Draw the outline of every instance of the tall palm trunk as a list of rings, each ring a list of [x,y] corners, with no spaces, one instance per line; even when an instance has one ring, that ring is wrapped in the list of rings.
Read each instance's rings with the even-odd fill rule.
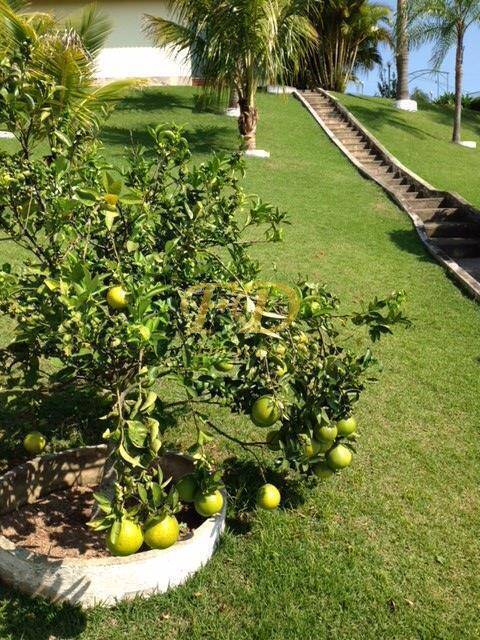
[[[408,25],[407,14],[407,0],[397,0],[396,38],[396,58],[397,80],[396,100],[409,100],[408,76],[409,56],[407,29]]]
[[[239,103],[238,91],[234,85],[233,84],[230,90],[228,105],[228,109],[235,109],[238,107]]]
[[[457,25],[457,41],[455,67],[455,108],[452,141],[458,144],[461,140],[461,127],[462,105],[462,92],[463,70],[464,38],[464,29],[463,25]]]
[[[256,134],[258,118],[258,112],[256,107],[250,103],[249,99],[243,98],[239,98],[240,114],[238,124],[240,133],[243,137],[246,150],[252,150],[256,149]]]

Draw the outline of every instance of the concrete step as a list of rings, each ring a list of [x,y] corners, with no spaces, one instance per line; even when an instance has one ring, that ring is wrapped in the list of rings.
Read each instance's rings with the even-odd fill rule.
[[[404,181],[404,178],[392,178],[388,176],[381,181],[388,189],[392,191],[402,199],[407,193],[412,195],[416,193],[415,187],[410,183]]]
[[[339,113],[337,110],[330,106],[326,105],[327,106],[315,105],[311,104],[311,105],[315,110],[318,113],[322,115],[338,115]]]
[[[329,100],[317,95],[317,96],[308,97],[307,100],[311,105],[319,106],[323,106],[334,107],[334,106]]]
[[[470,222],[470,217],[466,211],[460,207],[451,207],[449,208],[441,208],[433,209],[415,210],[415,213],[421,218],[423,222],[431,222],[438,223],[447,221],[454,222]]]
[[[480,282],[480,258],[466,258],[464,259],[458,259],[458,264],[465,270],[474,278]]]
[[[349,129],[348,128],[346,132],[344,132],[343,138],[345,141],[360,142],[358,141],[364,142],[368,142],[362,135],[354,130]]]
[[[378,161],[382,163],[385,162],[382,158],[375,153],[375,151],[368,149],[358,151],[353,154],[357,160],[363,163],[371,161]]]
[[[353,133],[357,134],[359,133],[357,129],[347,121],[339,118],[333,122],[331,122],[331,128],[341,129],[344,130],[349,133]]]
[[[330,130],[334,134],[341,139],[346,138],[348,138],[347,139],[353,135],[355,135],[355,130],[347,126],[341,126],[327,125]]]
[[[349,124],[339,116],[335,117],[321,117],[321,118],[325,124],[330,125],[343,125],[347,126]]]
[[[358,141],[342,140],[342,143],[351,151],[356,155],[358,151],[359,152],[371,149],[368,142],[366,141]]]
[[[419,194],[417,197],[408,196],[405,198],[408,205],[414,209],[421,208],[430,208],[428,207],[437,208],[443,205],[448,206],[448,203],[444,197],[423,197]]]
[[[445,220],[447,221],[429,222],[425,222],[424,224],[426,232],[429,237],[436,238],[442,237],[443,238],[459,237],[469,239],[475,238],[480,239],[480,223],[465,222],[459,221]]]
[[[435,246],[440,248],[452,258],[471,258],[480,257],[480,239],[449,237],[445,238],[432,238],[431,243]]]
[[[317,103],[310,101],[309,100],[309,104],[316,110],[320,112],[325,113],[324,112],[339,113],[337,109],[333,105],[326,103]]]

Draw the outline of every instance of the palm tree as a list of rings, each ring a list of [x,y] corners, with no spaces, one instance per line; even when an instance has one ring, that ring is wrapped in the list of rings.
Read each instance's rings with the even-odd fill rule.
[[[94,5],[87,6],[80,14],[60,23],[51,14],[26,12],[27,3],[17,0],[0,0],[0,57],[18,58],[25,82],[29,83],[28,91],[32,106],[30,122],[37,122],[38,126],[23,127],[17,111],[12,107],[9,122],[1,123],[14,133],[24,149],[30,148],[29,141],[39,139],[45,129],[49,129],[48,135],[51,146],[55,146],[55,136],[68,136],[70,131],[77,131],[80,127],[91,132],[99,123],[100,119],[125,93],[132,85],[132,81],[119,81],[100,86],[95,83],[95,59],[110,32],[110,22]],[[35,80],[40,77],[52,86],[52,95],[47,98],[39,92]],[[63,129],[60,133],[54,125],[61,121]],[[43,106],[48,100],[48,111],[44,111]],[[63,116],[68,112],[68,122]]]
[[[436,70],[440,67],[448,52],[454,46],[456,50],[455,63],[455,104],[452,142],[460,143],[461,135],[462,93],[464,46],[465,34],[472,25],[480,21],[480,0],[420,0],[418,7],[423,15],[419,28],[422,38],[433,42],[432,64]]]
[[[386,5],[373,4],[368,0],[324,0],[321,9],[312,18],[319,34],[319,46],[309,61],[309,83],[319,85],[330,90],[344,92],[349,81],[353,79],[355,71],[372,68],[372,64],[379,61],[378,45],[383,42],[390,42],[390,34],[387,28],[390,10]]]
[[[404,102],[410,100],[409,85],[409,55],[411,51],[419,46],[424,41],[424,37],[421,31],[418,27],[419,22],[422,18],[422,6],[427,0],[397,0],[397,7],[393,24],[392,31],[391,44],[395,54],[397,78],[396,103],[397,108],[404,109],[408,109]]]
[[[408,73],[409,57],[409,47],[407,31],[408,29],[407,4],[407,0],[397,0],[397,5],[395,25],[394,29],[395,31],[394,35],[397,76],[397,92],[396,97],[397,101],[405,100],[409,99]]]
[[[173,16],[172,20],[146,15],[146,29],[158,46],[171,46],[181,55],[189,54],[200,69],[206,84],[221,92],[236,89],[240,109],[239,128],[247,150],[256,149],[256,133],[258,117],[256,102],[257,89],[260,84],[284,82],[286,76],[297,71],[305,55],[316,40],[317,35],[308,17],[308,11],[311,5],[318,4],[318,0],[195,0],[168,0]]]

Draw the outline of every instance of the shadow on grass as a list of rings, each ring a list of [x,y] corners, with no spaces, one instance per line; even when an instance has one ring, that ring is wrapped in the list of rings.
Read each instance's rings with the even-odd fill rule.
[[[454,106],[443,106],[431,104],[421,106],[421,111],[428,112],[431,120],[439,124],[453,129],[454,113]],[[474,130],[476,135],[480,135],[480,113],[464,108],[462,111],[462,124],[465,125]],[[449,137],[444,141],[451,142],[450,133]]]
[[[177,92],[173,93],[163,90],[160,88],[157,87],[153,88],[146,88],[142,90],[136,91],[122,100],[116,108],[116,114],[124,111],[128,112],[135,110],[146,112],[159,110],[166,111],[177,110],[181,109],[192,112],[193,108],[192,98],[190,94],[183,96]]]
[[[280,491],[282,498],[282,509],[294,509],[305,502],[304,484],[300,479],[287,476],[287,474],[270,468],[266,470],[264,476],[259,465],[254,460],[246,459],[240,459],[232,457],[226,460],[224,464],[224,480],[229,499],[229,508],[227,516],[227,523],[230,529],[234,534],[241,535],[248,533],[251,527],[252,514],[256,508],[256,497],[258,489],[266,482],[274,484]]]
[[[391,126],[403,131],[413,136],[421,139],[434,138],[436,137],[426,132],[420,127],[415,126],[405,121],[402,112],[397,111],[393,106],[380,104],[375,104],[375,110],[372,110],[372,104],[371,99],[358,97],[358,100],[364,100],[367,105],[364,107],[358,104],[346,106],[360,122],[369,129],[371,125],[373,130],[380,129],[384,126]]]
[[[434,262],[434,260],[424,247],[417,233],[414,229],[405,230],[405,229],[391,231],[389,234],[392,241],[398,248],[417,257],[419,261],[430,262]]]
[[[423,129],[405,121],[401,111],[396,110],[393,105],[375,104],[376,109],[372,110],[372,100],[366,97],[354,96],[360,101],[365,101],[366,107],[356,104],[348,107],[351,111],[366,127],[379,128],[384,125],[389,125],[406,132],[420,139],[425,139],[429,138],[446,142],[450,142],[450,136],[436,135],[427,132]],[[447,127],[453,127],[454,108],[449,106],[443,106],[427,103],[419,106],[419,112],[427,113],[431,122]],[[472,110],[464,109],[462,113],[462,123],[475,130],[475,134],[480,135],[480,114]]]
[[[65,604],[57,606],[41,598],[31,598],[15,592],[0,584],[0,638],[16,640],[49,640],[53,638],[72,639],[76,638],[86,629],[86,615],[80,608]]]
[[[193,154],[205,154],[214,152],[221,153],[232,153],[238,149],[239,143],[229,127],[218,125],[201,125],[194,128],[189,127],[185,130],[184,134],[189,143],[190,149]],[[146,129],[142,130],[133,130],[126,128],[111,126],[107,126],[103,128],[101,136],[103,142],[108,146],[121,146],[126,147],[131,146],[132,143],[146,147],[148,149],[153,147],[152,140]],[[157,122],[151,124],[159,124]]]

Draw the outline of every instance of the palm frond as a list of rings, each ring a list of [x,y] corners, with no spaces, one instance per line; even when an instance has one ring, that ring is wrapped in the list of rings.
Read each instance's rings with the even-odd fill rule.
[[[78,34],[82,41],[84,47],[92,57],[96,57],[104,46],[106,41],[112,30],[112,23],[108,16],[99,10],[95,4],[91,4],[84,8],[80,14],[75,16],[69,17],[65,22],[65,28],[73,30]]]

